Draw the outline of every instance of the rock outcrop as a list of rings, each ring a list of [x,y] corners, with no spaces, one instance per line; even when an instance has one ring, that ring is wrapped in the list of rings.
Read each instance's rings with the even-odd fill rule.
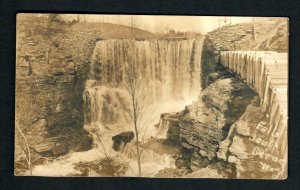
[[[59,28],[51,27],[34,16],[32,17],[24,17],[21,23],[18,19],[17,28],[17,50],[16,73],[16,122],[28,139],[33,150],[44,156],[58,156],[66,153],[70,150],[79,151],[84,151],[90,149],[92,141],[90,135],[83,128],[84,123],[83,110],[83,99],[84,83],[88,74],[87,71],[90,60],[96,41],[100,34],[96,31],[86,31],[80,32],[66,29],[66,25]],[[19,146],[18,141],[15,146]]]
[[[168,126],[166,143],[171,143],[182,148],[182,156],[177,162],[180,168],[184,166],[191,169],[191,171],[209,166],[222,173],[219,175],[231,176],[231,177],[235,175],[235,167],[226,159],[227,162],[219,161],[221,158],[227,158],[227,151],[231,141],[226,139],[232,136],[231,126],[235,123],[244,112],[247,106],[256,94],[251,89],[241,81],[233,77],[230,73],[227,73],[221,76],[225,78],[219,78],[215,77],[215,81],[206,88],[200,95],[197,101],[187,107],[182,111],[177,113],[163,114],[164,120],[170,119]],[[176,123],[174,121],[176,117]]]

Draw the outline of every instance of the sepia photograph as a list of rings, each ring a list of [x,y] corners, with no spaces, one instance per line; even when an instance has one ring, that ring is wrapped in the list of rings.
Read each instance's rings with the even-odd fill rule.
[[[81,177],[136,177],[159,178],[209,178],[232,179],[262,179],[283,180],[288,177],[288,78],[289,48],[289,19],[285,17],[192,16],[172,15],[64,14],[60,13],[17,13],[16,19],[15,127],[14,166],[14,176]]]

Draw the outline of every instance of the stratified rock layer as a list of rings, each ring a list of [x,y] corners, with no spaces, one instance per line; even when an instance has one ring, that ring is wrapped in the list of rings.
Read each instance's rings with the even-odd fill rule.
[[[199,168],[203,168],[209,166],[216,169],[223,175],[232,177],[235,176],[235,167],[231,164],[227,162],[227,150],[230,145],[230,140],[225,140],[233,135],[230,127],[243,114],[247,106],[253,98],[255,94],[247,85],[227,73],[227,77],[222,79],[218,79],[208,86],[200,95],[197,101],[185,108],[182,112],[166,114],[162,114],[165,120],[176,118],[177,120],[172,125],[168,124],[168,129],[166,143],[170,143],[182,147],[182,157],[189,162],[188,167],[192,170]],[[226,158],[226,162],[225,163],[218,161],[222,158]]]

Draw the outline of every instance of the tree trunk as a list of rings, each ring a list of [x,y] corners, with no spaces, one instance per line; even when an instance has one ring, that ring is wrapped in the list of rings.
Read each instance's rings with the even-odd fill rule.
[[[139,169],[138,176],[141,176],[142,172],[141,168],[141,164],[140,155],[141,157],[139,147],[139,142],[138,131],[136,122],[136,120],[134,125],[135,125],[136,140],[136,143],[137,157],[138,171]]]
[[[139,169],[138,176],[141,176],[142,175],[141,164],[140,156],[139,143],[139,138],[137,122],[138,120],[137,109],[135,101],[136,101],[135,98],[134,90],[132,90],[132,98],[133,114],[134,125],[136,137],[136,143],[137,157],[138,171]]]

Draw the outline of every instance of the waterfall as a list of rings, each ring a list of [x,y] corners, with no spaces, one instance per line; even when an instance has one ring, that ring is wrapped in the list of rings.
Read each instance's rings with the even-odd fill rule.
[[[147,79],[146,84],[147,94],[152,97],[147,104],[140,130],[140,145],[143,152],[141,157],[142,165],[142,175],[152,177],[156,175],[160,170],[167,168],[176,168],[174,155],[166,150],[163,144],[159,144],[156,138],[164,138],[167,134],[168,127],[172,125],[174,121],[170,118],[166,117],[161,117],[162,113],[176,112],[184,109],[186,105],[191,104],[196,98],[200,90],[200,57],[202,40],[197,38],[191,38],[189,39],[135,41],[137,40],[109,40],[99,41],[95,47],[92,62],[90,66],[90,71],[89,78],[85,83],[85,90],[83,94],[85,123],[84,127],[93,137],[94,148],[88,151],[82,152],[74,152],[69,158],[60,160],[35,167],[33,172],[45,175],[71,175],[82,173],[74,168],[74,163],[94,161],[105,157],[105,153],[113,158],[119,157],[123,162],[128,164],[129,168],[126,172],[125,176],[136,176],[138,169],[136,161],[136,141],[132,141],[128,143],[123,143],[119,152],[114,151],[112,137],[124,131],[133,131],[132,124],[130,119],[123,109],[123,106],[130,104],[130,97],[127,91],[122,88],[122,83],[124,83],[124,63],[130,55],[130,60],[138,67],[140,75]]]
[[[171,98],[194,98],[198,95],[200,88],[200,62],[202,42],[201,38],[188,38],[190,39],[156,40],[145,40],[141,41],[128,39],[123,40],[117,39],[105,40],[97,42],[93,55],[90,75],[90,79],[97,80],[99,84],[111,87],[120,87],[124,81],[125,69],[124,63],[131,62],[136,66],[139,73],[143,78],[147,79],[147,87],[149,95],[152,99],[152,101],[167,100]]]
[[[182,107],[175,104],[195,100],[200,90],[200,79],[202,38],[188,38],[186,39],[160,39],[144,40],[122,39],[111,39],[98,41],[94,49],[92,60],[90,67],[89,79],[86,83],[84,95],[85,124],[95,123],[99,126],[108,128],[115,133],[130,129],[126,127],[130,121],[124,110],[124,106],[130,105],[130,98],[123,87],[125,80],[125,63],[130,62],[136,67],[139,75],[145,80],[144,87],[144,92],[148,97],[147,105],[159,104],[161,107],[164,102],[166,111],[172,110],[171,107]],[[152,108],[158,116],[164,108],[159,107]],[[151,117],[148,113],[147,117]]]
[[[113,39],[98,41],[94,49],[92,60],[90,67],[89,79],[85,82],[85,90],[83,95],[84,103],[85,127],[94,137],[94,143],[101,149],[112,155],[116,153],[112,148],[112,136],[113,136],[125,131],[133,131],[132,122],[124,107],[130,107],[130,97],[128,93],[124,88],[126,73],[126,63],[130,62],[137,69],[139,77],[145,79],[144,88],[144,92],[148,97],[143,117],[140,122],[141,127],[139,130],[141,141],[146,142],[150,138],[165,138],[167,133],[168,123],[168,119],[164,124],[160,122],[161,114],[182,110],[187,105],[197,98],[200,91],[200,79],[202,38],[188,38],[186,39],[163,39],[143,40],[121,39]],[[166,167],[175,167],[175,160],[168,155],[162,155],[152,150],[145,149],[141,160],[149,167],[162,169]],[[134,160],[134,141],[121,146],[121,154],[129,159]]]

